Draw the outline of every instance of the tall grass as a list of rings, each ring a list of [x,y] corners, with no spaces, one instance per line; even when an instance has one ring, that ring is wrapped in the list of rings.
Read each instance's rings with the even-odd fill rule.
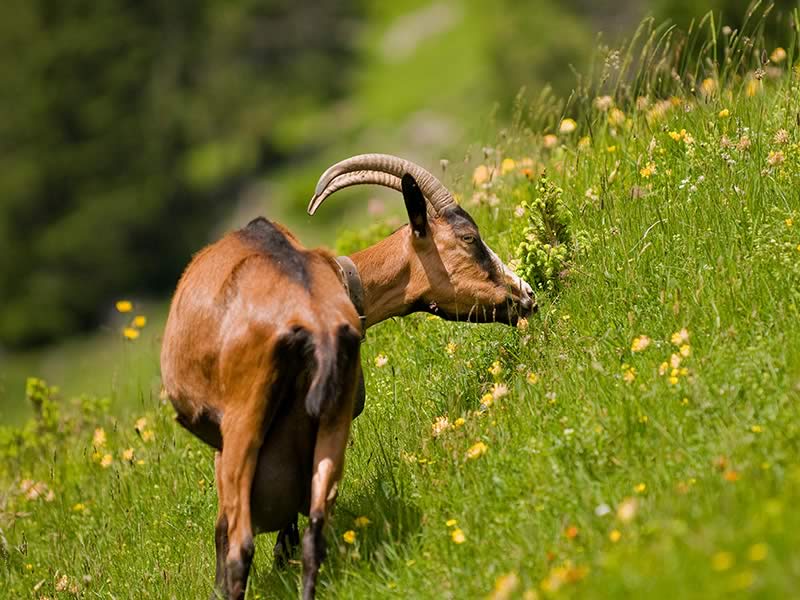
[[[800,139],[797,127],[800,86],[794,66],[795,51],[759,47],[759,37],[726,34],[709,16],[687,37],[647,22],[618,63],[607,61],[608,74],[592,79],[567,102],[553,99],[521,112],[514,126],[472,154],[472,164],[447,176],[489,243],[505,258],[513,258],[528,223],[523,201],[536,197],[540,173],[562,190],[571,229],[585,241],[548,291],[539,292],[540,312],[522,328],[459,325],[418,314],[372,328],[362,349],[367,381],[367,409],[354,425],[346,473],[329,534],[330,550],[320,583],[323,597],[499,598],[576,597],[792,597],[800,586],[800,519],[794,509],[800,499],[800,325]],[[74,407],[61,401],[59,414],[2,433],[0,571],[9,597],[196,598],[210,592],[215,501],[211,452],[172,423],[170,410],[153,397],[144,408],[110,407],[87,398]],[[260,536],[249,597],[297,597],[301,569],[294,563],[283,573],[272,568],[269,536]],[[31,390],[49,401],[48,390]]]

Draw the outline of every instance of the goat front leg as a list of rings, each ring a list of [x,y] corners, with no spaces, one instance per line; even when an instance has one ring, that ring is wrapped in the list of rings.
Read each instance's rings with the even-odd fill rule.
[[[318,572],[325,555],[324,525],[337,494],[337,487],[343,471],[344,457],[351,422],[352,402],[333,422],[320,422],[316,441],[309,513],[309,525],[303,537],[303,557],[304,583],[303,596],[304,600],[314,600],[315,590]]]

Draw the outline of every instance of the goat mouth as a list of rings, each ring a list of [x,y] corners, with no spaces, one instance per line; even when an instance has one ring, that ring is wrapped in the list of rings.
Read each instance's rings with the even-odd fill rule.
[[[482,305],[476,304],[467,310],[461,311],[443,308],[435,304],[426,305],[424,311],[438,316],[446,320],[473,323],[495,323],[516,326],[520,318],[526,318],[537,309],[536,304],[531,301],[527,308],[515,299],[500,304],[490,305]]]

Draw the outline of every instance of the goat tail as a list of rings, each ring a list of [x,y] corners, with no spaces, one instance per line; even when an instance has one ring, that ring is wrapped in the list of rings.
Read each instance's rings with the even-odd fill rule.
[[[354,327],[348,324],[342,324],[335,328],[332,336],[315,340],[314,357],[317,365],[305,399],[306,413],[313,418],[319,418],[337,408],[349,393],[354,393],[355,387],[356,368],[358,363],[361,336]]]

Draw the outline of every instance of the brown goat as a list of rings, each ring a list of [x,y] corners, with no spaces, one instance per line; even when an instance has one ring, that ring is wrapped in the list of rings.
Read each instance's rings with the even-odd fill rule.
[[[276,560],[284,559],[299,542],[297,514],[309,515],[309,525],[303,539],[304,598],[314,598],[317,573],[324,556],[323,526],[336,496],[352,419],[363,409],[363,383],[360,361],[360,341],[366,328],[390,317],[425,310],[449,319],[513,324],[533,309],[532,288],[509,270],[480,238],[476,224],[435,177],[414,163],[388,155],[360,155],[333,165],[321,178],[309,208],[311,214],[332,193],[347,186],[370,183],[391,187],[403,192],[410,223],[376,245],[348,257],[335,258],[325,250],[307,250],[283,227],[260,218],[199,252],[185,271],[172,300],[161,353],[162,383],[176,410],[179,423],[217,450],[215,463],[219,505],[216,533],[216,592],[226,598],[243,599],[254,550],[253,536],[258,532],[280,531],[275,550]]]

